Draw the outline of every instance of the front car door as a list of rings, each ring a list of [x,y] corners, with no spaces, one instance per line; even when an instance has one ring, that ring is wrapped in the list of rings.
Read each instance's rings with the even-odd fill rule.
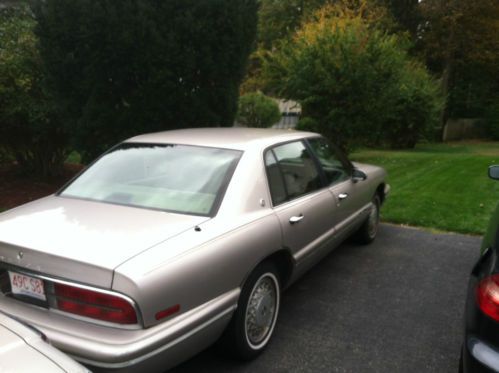
[[[289,248],[298,263],[302,262],[313,256],[323,247],[328,245],[334,234],[334,227],[339,223],[337,213],[338,207],[334,196],[327,187],[318,163],[311,153],[308,147],[304,141],[295,141],[275,146],[265,152],[266,169],[274,210],[280,221],[283,237],[283,245]]]
[[[369,195],[367,183],[352,178],[353,167],[346,157],[328,141],[324,138],[318,137],[307,139],[309,146],[322,168],[329,190],[335,196],[337,210],[336,211],[337,216],[336,225],[335,239],[342,240],[354,230],[358,227],[361,222],[365,219],[372,196]]]

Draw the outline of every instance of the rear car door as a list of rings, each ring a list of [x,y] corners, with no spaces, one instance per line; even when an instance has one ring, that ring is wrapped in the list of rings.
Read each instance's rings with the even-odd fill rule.
[[[309,149],[303,141],[295,141],[275,146],[265,152],[265,161],[267,174],[274,210],[280,221],[283,237],[283,244],[291,250],[297,261],[307,258],[320,248],[327,244],[334,235],[334,226],[338,223],[337,206],[334,195],[330,192],[326,185],[318,163],[311,154]]]

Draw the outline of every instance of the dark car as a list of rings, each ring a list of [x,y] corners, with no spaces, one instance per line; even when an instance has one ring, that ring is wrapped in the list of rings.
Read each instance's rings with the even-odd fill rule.
[[[491,372],[499,372],[499,204],[492,217],[486,234],[483,239],[481,256],[471,273],[468,290],[465,313],[465,334],[460,367],[460,371],[468,373]],[[489,178],[499,181],[499,166],[490,166],[489,171]]]

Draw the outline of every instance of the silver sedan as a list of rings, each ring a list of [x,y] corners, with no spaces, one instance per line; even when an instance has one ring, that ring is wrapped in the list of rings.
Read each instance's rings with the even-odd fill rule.
[[[281,290],[288,286],[331,250],[352,234],[363,244],[376,238],[380,207],[389,191],[384,170],[376,166],[352,163],[329,142],[318,134],[294,131],[230,128],[213,128],[170,131],[134,137],[112,148],[56,194],[0,214],[0,310],[17,317],[41,330],[55,346],[95,369],[163,371],[198,352],[221,337],[236,356],[245,359],[256,357],[267,345],[273,333],[279,311]]]

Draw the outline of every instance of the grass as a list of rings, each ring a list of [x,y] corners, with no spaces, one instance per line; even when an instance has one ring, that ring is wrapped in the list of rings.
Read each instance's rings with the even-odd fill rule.
[[[472,142],[468,143],[434,144],[419,145],[412,151],[392,151],[364,150],[353,153],[350,158],[355,161],[376,164],[384,167],[389,175],[387,179],[392,188],[391,194],[382,210],[382,219],[387,222],[432,228],[438,230],[480,235],[484,233],[491,215],[499,201],[499,182],[491,180],[487,177],[487,167],[493,164],[499,164],[499,143],[488,143]]]

